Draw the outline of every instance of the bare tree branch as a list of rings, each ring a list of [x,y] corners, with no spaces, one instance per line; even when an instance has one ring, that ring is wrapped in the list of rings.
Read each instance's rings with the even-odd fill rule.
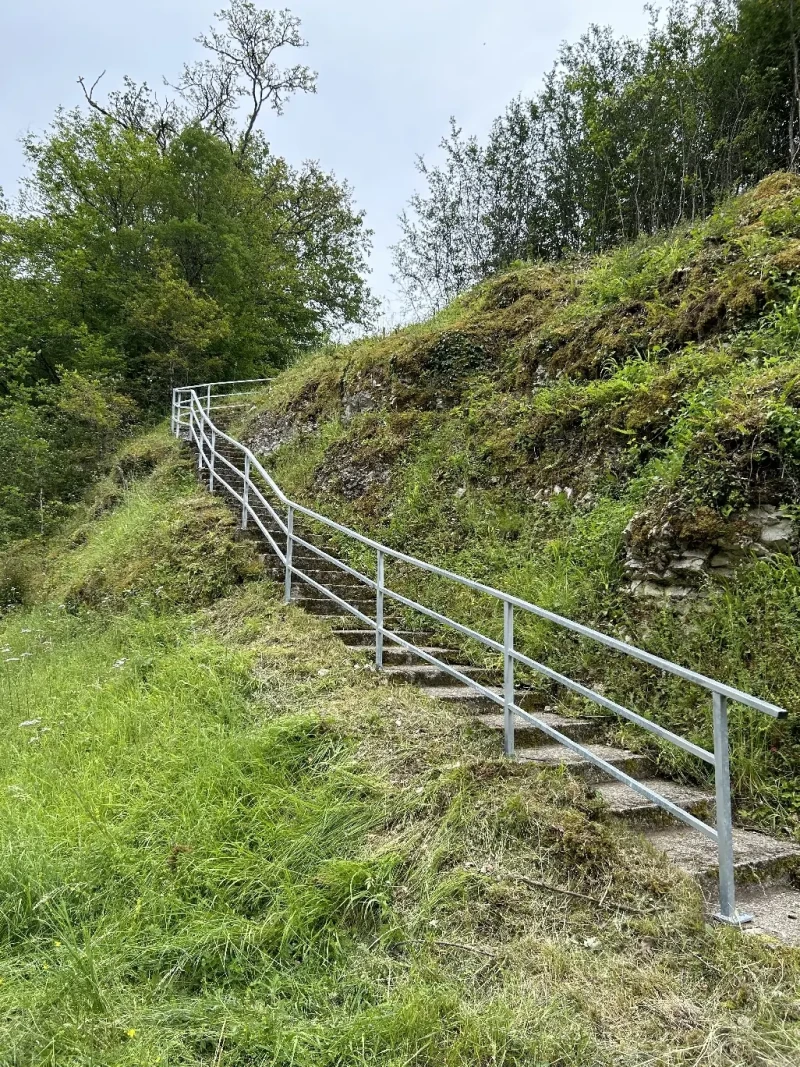
[[[178,99],[161,99],[146,83],[136,84],[126,76],[123,90],[110,92],[105,106],[94,97],[95,90],[105,71],[88,88],[84,77],[78,79],[89,107],[122,128],[153,136],[163,152],[183,126],[195,123],[211,131],[224,140],[239,165],[243,164],[252,146],[259,119],[267,108],[280,115],[289,96],[296,92],[315,92],[316,73],[301,64],[280,68],[273,57],[281,48],[304,48],[307,43],[300,34],[300,20],[287,10],[275,11],[262,9],[250,0],[229,0],[229,6],[216,14],[218,24],[196,39],[212,56],[185,66],[178,84],[165,83],[178,94]],[[236,117],[242,99],[249,100],[241,128],[237,124]]]

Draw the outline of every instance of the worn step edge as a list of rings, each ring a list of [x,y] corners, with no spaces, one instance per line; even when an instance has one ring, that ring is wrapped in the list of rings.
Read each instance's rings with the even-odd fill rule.
[[[606,812],[612,819],[635,825],[680,825],[676,819],[656,804],[621,782],[612,780],[598,783],[593,791],[604,801]],[[695,816],[714,821],[715,795],[707,790],[674,782],[668,779],[658,778],[640,779],[641,783]]]
[[[342,640],[348,646],[356,648],[363,648],[365,652],[371,652],[374,656],[375,646],[375,630],[367,627],[360,629],[340,629],[334,628],[331,632]],[[418,645],[428,642],[434,639],[436,635],[429,631],[422,631],[399,629],[394,631],[398,637]],[[390,647],[391,642],[388,636],[385,640],[386,648]],[[401,648],[402,646],[397,645],[393,647]]]
[[[568,737],[582,743],[600,739],[604,734],[610,719],[605,716],[585,718],[563,716],[537,708],[534,713],[543,721]],[[526,744],[542,744],[549,743],[548,735],[533,725],[516,717],[514,732],[516,742]],[[500,735],[504,734],[504,717],[502,712],[490,714],[480,714],[475,721],[483,728]]]
[[[780,878],[787,878],[794,872],[800,870],[800,847],[792,842],[773,838],[751,830],[733,829],[734,867],[737,884],[768,879],[772,884]],[[644,830],[644,835],[651,845],[668,856],[675,865],[702,881],[717,879],[717,844],[698,832],[680,824],[666,829],[656,828]]]
[[[562,767],[588,783],[608,780],[607,773],[580,754],[569,749],[559,743],[556,742],[534,748],[518,748],[516,752],[517,761],[539,767]],[[589,742],[583,745],[589,752],[632,777],[637,774],[640,778],[652,774],[652,765],[646,756],[613,746]]]
[[[425,663],[420,664],[407,664],[384,667],[383,673],[391,681],[418,685],[421,681],[428,687],[449,686],[454,679],[452,675],[443,667]],[[482,669],[462,664],[454,664],[453,667],[466,677],[470,677],[479,682],[491,681],[490,673]]]

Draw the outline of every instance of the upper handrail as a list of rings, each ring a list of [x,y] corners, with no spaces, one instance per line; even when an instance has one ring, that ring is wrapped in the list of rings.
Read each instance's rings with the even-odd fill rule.
[[[520,609],[637,660],[777,719],[787,718],[786,709],[644,650],[518,597],[392,548],[335,521],[289,498],[266,471],[250,449],[217,427],[203,408],[194,387],[186,387],[180,391],[190,391],[197,406],[196,415],[220,436],[248,456],[251,465],[264,479],[282,504],[292,507],[295,511],[384,555],[424,571],[452,581]]]
[[[201,383],[188,386],[179,386],[174,388],[174,392],[190,392],[211,387],[226,385],[257,384],[272,381],[275,375],[269,377],[249,379],[241,379]]]

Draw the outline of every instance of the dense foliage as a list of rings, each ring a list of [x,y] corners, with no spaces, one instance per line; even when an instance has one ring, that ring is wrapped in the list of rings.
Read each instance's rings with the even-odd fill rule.
[[[540,92],[530,99],[516,99],[495,122],[485,144],[465,135],[454,121],[442,145],[445,160],[438,166],[418,164],[427,189],[413,197],[401,220],[403,236],[394,253],[397,276],[414,306],[424,310],[439,308],[473,283],[518,259],[558,258],[569,252],[591,252],[704,215],[724,196],[746,187],[775,170],[795,167],[800,149],[800,73],[798,69],[798,16],[793,0],[673,0],[665,12],[654,15],[644,40],[632,40],[595,26],[574,45],[564,45]]]
[[[98,459],[132,415],[166,408],[172,384],[255,376],[290,361],[297,352],[318,345],[333,329],[362,318],[370,306],[362,275],[368,236],[347,188],[313,163],[296,172],[272,152],[254,122],[264,106],[280,109],[287,91],[313,87],[313,77],[304,67],[278,72],[272,57],[276,47],[301,44],[295,19],[259,10],[245,0],[234,0],[206,44],[220,63],[185,69],[177,100],[161,104],[149,88],[129,82],[101,106],[88,89],[86,109],[58,113],[46,135],[25,141],[30,170],[17,208],[0,211],[0,439],[4,444],[0,542],[31,521],[31,508],[70,499],[85,484],[89,454]],[[248,85],[262,95],[241,124],[236,123],[235,104]],[[71,429],[62,424],[68,410],[76,414]],[[87,406],[75,410],[78,395],[87,397]],[[79,455],[69,447],[65,434],[75,440]],[[252,47],[237,58],[236,45]]]

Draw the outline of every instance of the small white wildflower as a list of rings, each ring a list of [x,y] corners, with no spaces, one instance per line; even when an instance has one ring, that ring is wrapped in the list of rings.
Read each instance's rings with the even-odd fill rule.
[[[41,718],[34,718],[36,719],[27,720],[20,723],[19,726],[20,728],[33,727],[37,726],[42,722]]]
[[[32,632],[32,630],[30,629],[22,629],[20,632],[23,634],[28,634]]]
[[[124,666],[126,662],[126,658],[122,658],[118,660],[113,664],[113,669],[119,669]]]
[[[32,656],[32,653],[28,652],[26,652],[21,654],[19,658],[21,659],[24,658],[28,658]]]

